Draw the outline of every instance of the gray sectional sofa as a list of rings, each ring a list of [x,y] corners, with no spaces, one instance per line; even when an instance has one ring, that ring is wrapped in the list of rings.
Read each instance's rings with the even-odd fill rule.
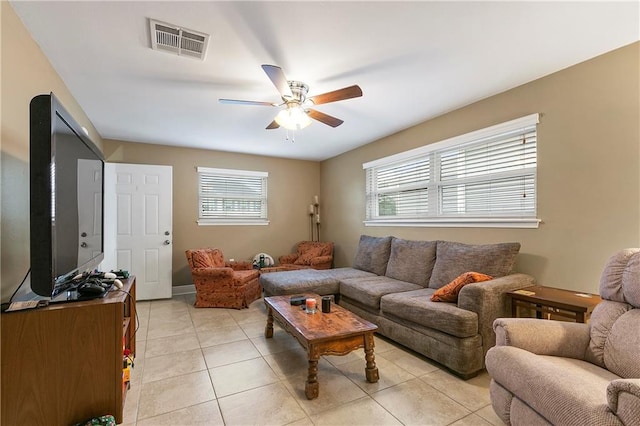
[[[311,292],[323,295],[335,294],[340,305],[377,325],[379,333],[438,362],[463,378],[473,377],[484,368],[484,360],[487,350],[495,345],[495,335],[491,325],[496,318],[509,316],[510,310],[505,292],[535,284],[531,276],[511,272],[520,247],[518,243],[475,245],[444,241],[415,241],[389,237],[374,237],[362,235],[360,240],[353,267],[324,270],[309,270],[274,272],[261,275],[260,280],[266,296],[296,294]],[[446,285],[461,274],[470,271],[491,275],[494,279],[480,283],[468,284],[461,289],[456,303],[432,302],[429,297],[438,289]]]

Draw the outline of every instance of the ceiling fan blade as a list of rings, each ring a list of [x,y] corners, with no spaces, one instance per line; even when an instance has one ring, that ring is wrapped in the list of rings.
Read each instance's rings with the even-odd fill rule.
[[[218,102],[225,104],[236,104],[247,105],[268,106],[277,106],[278,104],[273,103],[269,102],[255,101],[240,100],[230,99],[224,99],[220,98]]]
[[[276,129],[280,127],[278,123],[274,120],[265,128],[268,129]]]
[[[262,68],[274,85],[278,91],[283,97],[288,98],[293,98],[293,94],[290,88],[284,73],[280,67],[274,65],[270,65],[264,64]]]
[[[312,118],[323,123],[335,128],[343,123],[344,121],[337,118],[313,109],[309,109],[307,113]]]
[[[307,99],[312,101],[315,105],[328,103],[362,96],[362,92],[361,88],[357,84],[352,86],[346,87],[341,89],[314,96]]]

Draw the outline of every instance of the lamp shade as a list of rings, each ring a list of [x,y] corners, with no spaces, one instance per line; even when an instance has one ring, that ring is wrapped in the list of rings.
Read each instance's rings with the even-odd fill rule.
[[[286,109],[282,110],[276,115],[275,120],[280,126],[290,130],[297,130],[302,129],[306,127],[311,124],[311,120],[308,116],[306,112],[299,106],[293,106]]]

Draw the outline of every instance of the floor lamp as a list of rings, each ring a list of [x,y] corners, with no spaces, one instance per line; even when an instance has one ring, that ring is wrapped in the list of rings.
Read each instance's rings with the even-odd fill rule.
[[[317,194],[314,198],[314,203],[309,205],[309,219],[310,227],[311,241],[320,241],[320,225],[319,204],[318,197]]]

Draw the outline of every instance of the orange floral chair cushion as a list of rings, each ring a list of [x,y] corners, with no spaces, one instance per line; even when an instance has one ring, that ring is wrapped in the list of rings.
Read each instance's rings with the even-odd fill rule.
[[[224,258],[222,252],[218,249],[201,249],[197,250],[193,250],[191,258],[192,262],[194,268],[202,268],[221,267],[225,266],[224,262]]]
[[[301,265],[310,265],[311,261],[316,257],[320,257],[323,251],[323,247],[311,247],[301,254],[298,257],[294,262],[294,264]]]

